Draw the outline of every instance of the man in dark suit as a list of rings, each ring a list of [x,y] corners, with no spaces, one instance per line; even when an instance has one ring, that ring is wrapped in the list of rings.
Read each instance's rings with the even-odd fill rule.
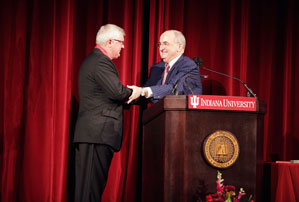
[[[151,99],[153,103],[167,95],[173,94],[173,91],[177,91],[177,94],[202,94],[202,87],[199,68],[198,67],[193,60],[183,55],[185,49],[186,43],[184,35],[180,32],[176,30],[168,30],[163,33],[160,37],[159,48],[161,58],[163,61],[162,63],[158,63],[159,66],[164,65],[164,71],[160,74],[150,75],[149,80],[154,80],[159,78],[156,84],[151,85],[148,87],[142,88],[142,92],[141,95]],[[129,88],[135,88],[135,86],[129,86]],[[156,78],[150,78],[154,76]]]
[[[79,75],[79,88],[80,106],[76,126],[74,140],[76,147],[76,169],[75,202],[100,202],[106,183],[109,169],[114,152],[120,150],[122,139],[123,105],[126,101],[135,99],[140,96],[141,90],[136,88],[130,89],[122,85],[117,69],[112,60],[119,57],[122,48],[124,48],[124,39],[125,33],[123,29],[115,25],[108,24],[101,27],[97,34],[96,41],[96,46],[87,57],[81,65]]]

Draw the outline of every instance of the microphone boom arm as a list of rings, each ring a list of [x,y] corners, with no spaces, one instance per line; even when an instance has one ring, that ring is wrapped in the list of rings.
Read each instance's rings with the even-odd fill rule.
[[[202,59],[199,57],[194,57],[193,59],[197,65],[202,67],[204,69],[214,73],[219,74],[223,76],[224,76],[237,80],[242,83],[245,88],[246,88],[247,92],[247,97],[251,97],[252,96],[256,98],[257,98],[256,94],[254,94],[252,90],[241,80],[239,78],[235,77],[219,72],[216,71],[208,68],[202,65]]]
[[[257,98],[256,94],[254,94],[252,90],[240,79],[239,78],[224,74],[225,73],[218,72],[214,70],[208,68],[204,66],[202,66],[203,69],[213,72],[217,74],[219,74],[223,76],[226,76],[233,79],[237,80],[242,83],[245,88],[246,88],[247,92],[247,97],[249,97],[253,96],[253,97]]]

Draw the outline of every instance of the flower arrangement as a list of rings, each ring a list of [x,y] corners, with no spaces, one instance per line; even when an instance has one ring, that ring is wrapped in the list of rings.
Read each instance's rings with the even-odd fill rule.
[[[206,202],[240,202],[241,198],[246,194],[243,188],[240,188],[240,190],[237,196],[236,195],[235,191],[235,187],[230,185],[226,185],[226,187],[223,183],[224,179],[222,179],[222,172],[221,174],[218,170],[217,173],[217,182],[216,180],[217,188],[216,186],[217,191],[216,193],[207,195],[206,198]]]

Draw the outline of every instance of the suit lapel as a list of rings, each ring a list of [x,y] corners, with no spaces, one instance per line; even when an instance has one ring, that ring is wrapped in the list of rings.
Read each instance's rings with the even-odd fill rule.
[[[103,53],[100,49],[96,48],[93,49],[93,50],[95,54],[102,55],[102,57],[106,57],[108,60],[112,65],[111,68],[112,66],[115,73],[116,73],[119,78],[118,68],[117,70],[117,68],[110,58]]]
[[[183,54],[176,62],[172,67],[168,73],[167,77],[166,78],[165,83],[169,83],[170,78],[174,75],[176,75],[176,73],[179,69],[180,63],[181,63],[183,59]]]

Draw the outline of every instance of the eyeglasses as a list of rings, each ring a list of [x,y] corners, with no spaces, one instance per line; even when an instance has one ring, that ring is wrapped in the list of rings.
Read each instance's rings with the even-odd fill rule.
[[[162,46],[166,46],[166,47],[170,45],[170,43],[168,42],[161,42],[163,43],[159,42],[157,45],[158,49],[159,48]]]
[[[124,45],[124,41],[115,39],[111,39],[118,42],[122,44],[123,45]]]

